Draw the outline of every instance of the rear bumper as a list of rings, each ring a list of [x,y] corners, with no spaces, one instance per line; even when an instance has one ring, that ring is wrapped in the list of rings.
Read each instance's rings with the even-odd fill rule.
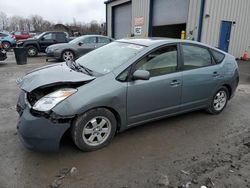
[[[30,110],[27,106],[22,112],[17,125],[18,134],[20,139],[24,145],[26,147],[30,149],[35,151],[50,152],[58,151],[59,149],[60,141],[63,135],[70,126],[70,124],[68,123],[54,123],[50,121],[50,120],[43,117],[37,117],[33,115],[30,112]]]

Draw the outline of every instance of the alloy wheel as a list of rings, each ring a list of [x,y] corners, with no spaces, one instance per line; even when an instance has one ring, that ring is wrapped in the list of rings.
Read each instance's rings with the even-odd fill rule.
[[[105,142],[108,138],[111,132],[111,124],[110,120],[105,117],[101,116],[100,116],[92,118],[89,122],[88,120],[87,124],[83,127],[82,137],[86,144],[90,145],[91,146],[97,146]]]
[[[28,49],[28,55],[31,56],[35,56],[36,54],[36,50],[32,48]]]
[[[65,51],[63,54],[63,60],[66,61],[70,61],[74,59],[74,54],[70,51]]]
[[[10,43],[6,42],[3,42],[2,44],[4,49],[8,50],[10,47]]]
[[[222,110],[225,106],[227,101],[227,93],[225,91],[221,90],[215,95],[214,99],[213,104],[215,110],[218,111]]]

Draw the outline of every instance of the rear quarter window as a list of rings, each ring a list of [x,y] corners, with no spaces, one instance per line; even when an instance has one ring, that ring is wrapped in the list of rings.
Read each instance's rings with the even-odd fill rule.
[[[211,49],[211,52],[216,63],[216,64],[220,64],[224,59],[225,55],[222,53],[216,50]]]

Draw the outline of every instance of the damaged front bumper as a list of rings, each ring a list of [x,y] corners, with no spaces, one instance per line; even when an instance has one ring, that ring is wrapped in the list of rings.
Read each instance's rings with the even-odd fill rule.
[[[17,126],[18,134],[20,139],[24,145],[26,147],[30,149],[35,151],[50,152],[59,151],[60,141],[64,133],[68,130],[70,126],[70,122],[68,121],[69,122],[52,121],[52,120],[42,116],[38,116],[31,113],[31,109],[30,108],[27,104],[25,106],[19,96],[19,102],[17,106],[17,110],[20,116],[19,119]]]

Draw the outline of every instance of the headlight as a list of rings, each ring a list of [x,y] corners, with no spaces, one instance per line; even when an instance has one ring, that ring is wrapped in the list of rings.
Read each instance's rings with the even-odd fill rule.
[[[64,88],[51,93],[43,97],[39,100],[37,101],[33,107],[34,110],[41,111],[48,111],[52,109],[54,107],[60,102],[64,100],[75,93],[76,91],[77,93],[77,89],[68,88]]]

